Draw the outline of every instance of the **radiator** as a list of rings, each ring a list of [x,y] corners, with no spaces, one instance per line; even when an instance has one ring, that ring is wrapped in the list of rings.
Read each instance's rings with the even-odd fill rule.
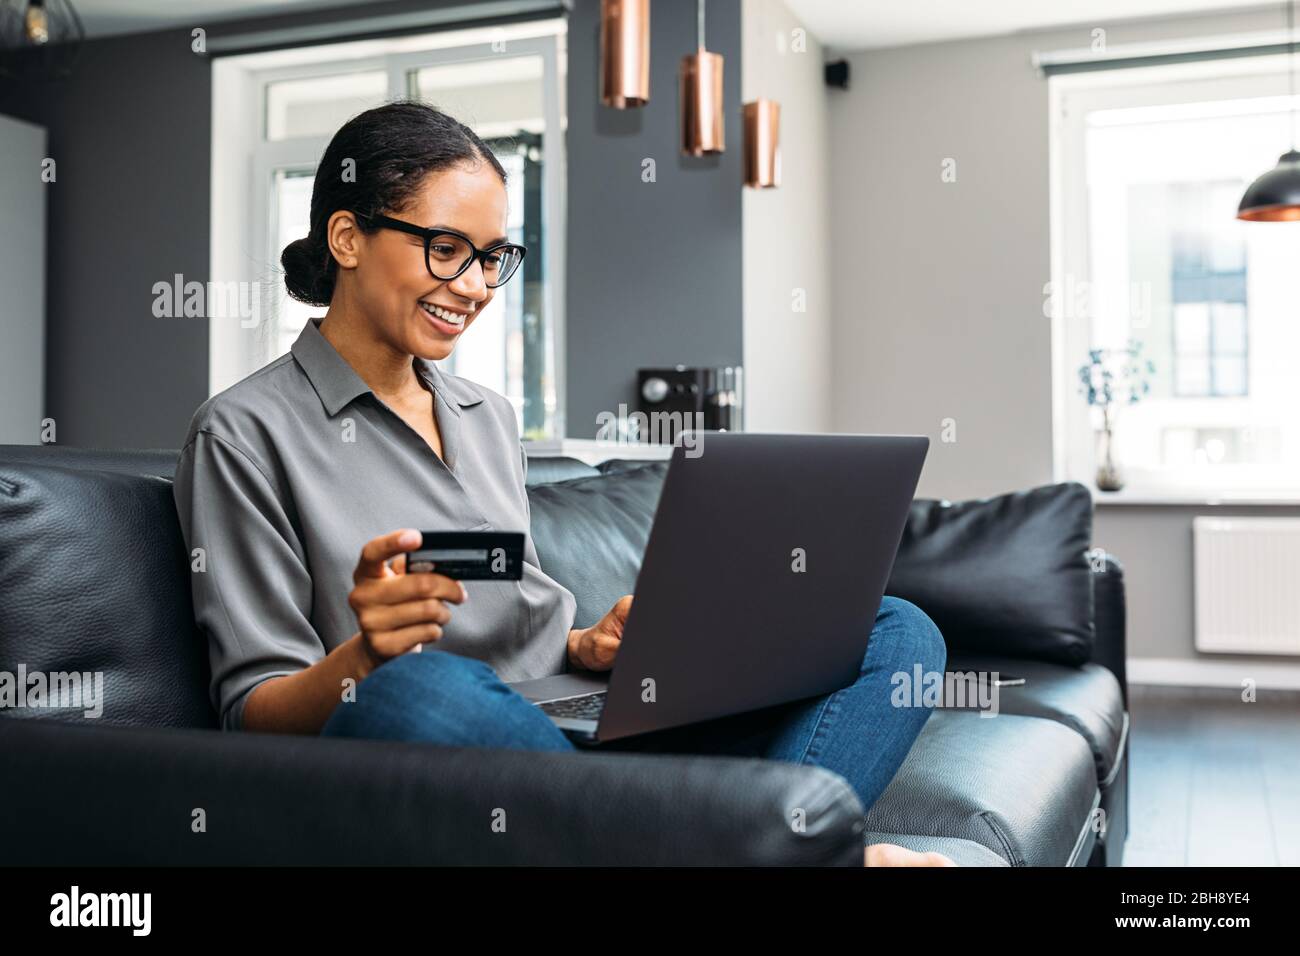
[[[1300,654],[1300,518],[1196,517],[1193,523],[1194,551],[1195,645],[1198,651],[1247,654]]]

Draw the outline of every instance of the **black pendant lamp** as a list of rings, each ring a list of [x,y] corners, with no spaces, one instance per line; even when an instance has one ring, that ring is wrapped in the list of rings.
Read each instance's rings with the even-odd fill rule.
[[[44,78],[62,78],[69,75],[85,37],[84,26],[71,0],[0,0],[0,78],[13,79]]]
[[[1251,221],[1300,221],[1300,152],[1296,148],[1296,132],[1297,110],[1292,106],[1292,148],[1281,156],[1276,167],[1258,178],[1247,189],[1240,203],[1237,219]],[[1290,0],[1288,7],[1288,39],[1290,54],[1290,99],[1294,104],[1296,81],[1296,47],[1294,31],[1295,0]]]

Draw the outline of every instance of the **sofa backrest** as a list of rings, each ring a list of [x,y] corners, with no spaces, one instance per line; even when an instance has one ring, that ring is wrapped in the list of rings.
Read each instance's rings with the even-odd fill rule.
[[[216,719],[208,700],[207,646],[194,622],[186,551],[176,514],[169,478],[85,468],[0,461],[0,681],[12,674],[10,692],[24,693],[27,704],[41,702],[25,693],[45,685],[82,689],[61,702],[75,704],[58,708],[52,694],[41,706],[26,707],[23,701],[4,701],[4,716],[80,720],[90,717],[109,724],[216,727]]]
[[[0,446],[0,697],[5,672],[102,675],[104,722],[142,725],[216,727],[208,693],[207,645],[193,622],[188,559],[174,509],[167,452],[105,452]],[[951,650],[983,651],[1078,663],[1091,654],[1094,619],[1115,617],[1095,610],[1086,549],[1091,527],[1090,502],[1079,486],[1059,485],[978,502],[914,501],[887,592],[914,601],[939,622]],[[568,459],[529,469],[531,529],[543,569],[577,597],[576,626],[589,626],[634,587],[668,462],[617,462],[598,470]],[[15,709],[0,703],[6,716],[82,719],[82,709]],[[1122,590],[1106,599],[1117,604],[1122,629]]]
[[[638,464],[603,474],[529,488],[531,531],[543,570],[576,595],[575,627],[587,627],[597,622],[620,597],[633,591],[668,465],[667,461]]]
[[[0,445],[0,464],[47,464],[84,469],[96,469],[136,475],[155,475],[172,479],[180,450],[158,449],[136,450],[105,450],[72,448],[53,445]],[[529,458],[527,481],[529,485],[546,483],[600,474],[597,468],[569,456]]]
[[[128,725],[214,727],[218,725],[208,697],[209,673],[207,641],[194,623],[188,558],[175,510],[171,486],[178,450],[109,450],[0,445],[0,713],[9,717],[79,720],[99,707],[98,721]],[[600,475],[596,468],[571,458],[529,459],[528,487]],[[39,690],[53,685],[53,696]]]
[[[912,601],[934,619],[948,642],[949,651],[1029,658],[1076,666],[1091,660],[1095,641],[1094,582],[1089,554],[1093,508],[1088,490],[1076,483],[1061,483],[984,499],[956,503],[917,498],[912,504],[885,593]],[[606,461],[601,475],[530,488],[533,534],[544,570],[576,594],[578,627],[593,624],[624,594],[632,593],[653,520],[668,462]]]
[[[55,465],[70,468],[102,470],[126,474],[159,476],[170,479],[174,476],[179,450],[157,449],[127,450],[105,450],[74,448],[55,445],[0,445],[0,466],[27,464]]]

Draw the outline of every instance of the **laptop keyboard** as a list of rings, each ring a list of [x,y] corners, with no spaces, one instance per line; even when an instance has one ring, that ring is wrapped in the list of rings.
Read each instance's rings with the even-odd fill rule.
[[[598,719],[605,705],[606,697],[606,691],[570,698],[543,702],[538,705],[548,716],[578,719]]]

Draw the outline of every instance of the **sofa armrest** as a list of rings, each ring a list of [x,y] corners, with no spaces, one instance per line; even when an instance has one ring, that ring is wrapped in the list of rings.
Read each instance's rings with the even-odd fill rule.
[[[1123,565],[1112,555],[1107,552],[1099,570],[1093,571],[1095,638],[1092,660],[1111,670],[1118,679],[1126,709],[1128,704],[1128,691],[1126,673],[1126,601]]]
[[[412,743],[194,730],[112,727],[0,716],[0,778],[7,782],[0,840],[6,862],[17,865],[441,864],[756,865],[862,864],[864,808],[843,778],[820,768],[742,758],[594,752],[554,753],[436,747]]]

